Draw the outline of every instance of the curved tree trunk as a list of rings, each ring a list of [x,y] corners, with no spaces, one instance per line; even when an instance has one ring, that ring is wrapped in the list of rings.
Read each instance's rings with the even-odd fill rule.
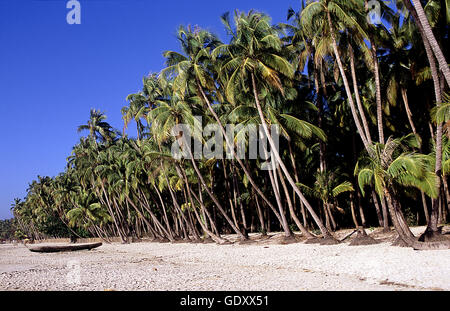
[[[297,216],[296,216],[292,202],[290,198],[289,192],[281,172],[278,168],[277,170],[278,174],[283,188],[288,205],[290,214],[294,221],[297,226],[305,237],[312,238],[316,237],[310,233],[301,223]]]
[[[376,211],[379,225],[381,226],[379,227],[384,227],[384,223],[383,216],[382,216],[378,201],[375,191],[372,190],[371,192],[372,198],[373,203],[375,206]]]
[[[402,0],[413,17],[420,32],[430,66],[430,68],[432,75],[434,88],[435,92],[436,102],[438,105],[442,102],[441,95],[441,89],[438,71],[437,68],[433,53],[434,52],[439,63],[440,68],[444,73],[448,86],[450,79],[450,71],[441,51],[435,39],[432,31],[422,7],[418,0],[412,0],[415,7],[412,6],[409,0]],[[437,176],[439,188],[440,186],[440,175],[442,163],[442,124],[437,126],[436,137],[436,164],[435,171]],[[433,232],[437,232],[437,228],[438,212],[439,208],[438,199],[432,199],[432,208],[431,213],[427,227],[427,230],[431,230]],[[439,51],[442,58],[439,58],[438,53]],[[449,75],[445,75],[445,69]]]
[[[371,29],[370,28],[368,35],[368,40],[370,47],[371,54],[373,62],[373,70],[375,82],[376,92],[376,103],[377,119],[377,123],[379,138],[379,142],[385,144],[383,125],[383,115],[381,95],[381,89],[380,76],[379,63],[377,55],[377,50],[373,39],[373,35],[370,33]],[[368,5],[368,0],[365,0],[365,9],[367,13],[369,8]]]
[[[190,187],[189,182],[185,173],[183,169],[180,169],[177,164],[176,170],[179,175],[184,181],[189,199],[190,203],[192,204],[192,208],[194,211],[195,216],[200,224],[200,225],[206,234],[210,236],[215,242],[219,244],[223,244],[227,242],[226,240],[215,234],[207,228],[207,219],[202,220],[196,209],[194,202],[192,198],[192,193],[191,195],[192,190]],[[201,206],[203,212],[206,209],[200,200],[197,200]]]
[[[271,149],[276,161],[280,166],[289,183],[299,197],[299,198],[305,205],[315,222],[319,228],[324,238],[334,238],[330,232],[323,224],[309,203],[299,189],[295,183],[280,156],[273,140],[268,129],[261,106],[259,101],[254,74],[251,72],[251,78],[253,93],[258,112],[259,117],[261,121],[264,132],[269,142]]]
[[[207,192],[210,197],[226,220],[233,230],[239,237],[240,238],[245,240],[246,238],[239,229],[235,226],[233,222],[226,213],[222,206],[216,197],[211,191],[207,185],[196,163],[193,155],[189,145],[187,144],[188,147],[186,149],[188,150],[191,162],[197,175],[199,178],[201,183]]]
[[[412,113],[410,109],[407,95],[407,91],[406,88],[402,86],[400,92],[401,90],[401,93],[405,109],[411,129],[416,137],[420,137],[417,132],[415,125],[412,118]],[[425,195],[423,191],[419,191],[421,192],[421,196],[424,213],[426,220],[427,224],[429,221],[429,217],[427,204]],[[420,153],[421,151],[421,146],[419,149]]]
[[[222,123],[218,116],[212,107],[211,104],[198,80],[197,82],[198,88],[202,96],[202,97],[205,102],[208,109],[219,126],[222,134],[225,140],[227,146],[232,153],[233,157],[237,161],[253,188],[256,192],[273,212],[279,221],[281,224],[282,222],[281,217],[272,203],[268,199],[257,185],[247,168],[242,161],[237,155],[234,149],[234,145],[230,142]]]
[[[272,188],[274,192],[279,210],[281,216],[282,222],[281,224],[285,234],[285,237],[289,237],[293,234],[289,228],[281,199],[279,188],[276,182],[277,176],[276,174],[277,168],[274,164],[272,170],[268,170],[267,172],[269,176],[271,182]],[[266,146],[263,146],[265,156],[268,160],[269,157]],[[286,199],[290,200],[290,197]]]
[[[358,114],[355,107],[355,102],[354,104],[352,93],[350,89],[348,80],[345,73],[338,48],[336,38],[334,27],[333,27],[330,13],[327,7],[326,10],[327,17],[328,23],[330,29],[330,33],[332,40],[333,51],[334,51],[336,61],[338,65],[341,77],[342,77],[345,89],[351,110],[354,121],[360,136],[366,149],[370,153],[369,143],[361,124]]]
[[[360,97],[357,80],[355,66],[353,49],[350,43],[349,42],[348,47],[350,59],[350,65],[353,84],[354,91],[358,109],[360,115],[367,140],[369,144],[372,144],[372,140],[368,124],[363,108]],[[378,107],[377,109],[377,115],[378,113]]]
[[[419,26],[419,30],[424,38],[428,41],[433,52],[438,62],[440,69],[444,76],[448,86],[450,87],[450,70],[448,64],[442,51],[434,35],[425,13],[423,8],[419,0],[412,0],[414,8],[410,5],[409,0],[403,0],[406,5],[408,9],[416,20],[416,24]],[[414,10],[416,14],[413,13]],[[416,19],[415,14],[417,17]]]
[[[425,250],[446,249],[450,249],[450,240],[448,240],[437,242],[419,242],[414,236],[407,226],[401,223],[404,219],[401,212],[400,208],[398,204],[393,198],[389,190],[384,188],[384,193],[386,197],[386,200],[388,203],[392,221],[396,230],[400,237],[405,243],[405,244],[418,250]]]

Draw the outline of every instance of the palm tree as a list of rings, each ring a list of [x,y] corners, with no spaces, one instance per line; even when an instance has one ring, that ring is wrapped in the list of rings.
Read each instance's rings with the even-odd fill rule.
[[[210,100],[205,92],[209,90],[219,101],[223,101],[223,97],[220,91],[217,90],[211,76],[214,76],[215,69],[212,65],[210,52],[216,45],[222,46],[216,37],[206,31],[197,29],[194,32],[189,26],[187,29],[180,27],[178,34],[178,39],[182,44],[182,48],[186,55],[171,51],[164,52],[168,67],[161,72],[161,80],[165,85],[167,80],[173,77],[172,90],[183,96],[185,91],[192,89],[207,107],[212,116],[219,126],[227,147],[231,152],[243,171],[246,177],[256,192],[272,210],[277,218],[281,221],[281,217],[273,205],[256,183],[246,166],[238,156],[235,151],[234,144],[229,139],[224,128],[223,123],[212,106]],[[281,222],[286,235],[290,235],[289,229],[285,222]]]
[[[267,15],[253,11],[246,13],[236,11],[233,24],[227,12],[221,19],[230,38],[224,43],[211,32],[195,27],[179,27],[177,34],[181,52],[165,51],[166,66],[159,74],[153,73],[143,78],[140,90],[128,96],[126,106],[122,108],[123,136],[107,122],[104,112],[92,109],[87,123],[78,127],[78,131],[89,131],[73,148],[65,170],[54,178],[39,176],[29,184],[25,198],[16,200],[13,205],[17,237],[41,238],[54,237],[98,237],[108,242],[118,236],[125,244],[145,237],[164,242],[211,240],[219,244],[229,243],[222,234],[233,233],[245,241],[251,232],[283,231],[286,241],[296,241],[293,232],[297,226],[306,238],[316,237],[307,230],[319,229],[324,242],[336,243],[331,231],[353,224],[359,229],[356,201],[363,227],[375,225],[376,221],[362,209],[372,200],[381,226],[389,230],[388,210],[400,241],[417,249],[450,248],[436,225],[446,222],[450,201],[447,179],[450,170],[449,109],[445,72],[447,68],[433,39],[445,46],[448,29],[440,26],[448,23],[442,1],[430,0],[422,9],[420,1],[397,1],[397,10],[383,5],[383,23],[375,26],[365,22],[369,1],[319,0],[301,2],[301,11],[288,10],[288,24],[272,25]],[[409,227],[422,210],[414,201],[421,190],[424,212],[427,217],[426,196],[431,197],[433,203],[426,231],[417,241]],[[265,140],[262,150],[272,166],[262,171],[263,159],[252,157],[249,127],[261,126]],[[216,136],[222,134],[225,140],[212,146],[203,135],[201,127],[218,124]],[[197,157],[199,147],[227,153],[227,159]],[[133,120],[137,126],[137,138],[126,136],[126,129]],[[359,189],[344,179],[353,172],[357,178]],[[184,157],[173,157],[177,144],[184,153]],[[186,123],[191,132],[172,130]],[[405,6],[411,14],[401,17],[399,11]],[[370,186],[371,195],[364,197],[365,186]],[[350,201],[339,195],[344,192],[350,192]],[[346,213],[336,214],[349,208],[352,219]],[[374,130],[378,132],[377,143],[373,138]],[[233,126],[234,138],[228,135]]]
[[[337,174],[326,171],[319,171],[315,174],[315,182],[313,187],[309,187],[303,184],[298,184],[307,194],[321,200],[324,205],[324,209],[323,207],[327,227],[331,232],[330,219],[334,229],[336,229],[336,223],[333,217],[331,211],[333,207],[342,213],[344,211],[338,207],[333,205],[333,201],[341,194],[346,192],[350,192],[354,191],[353,185],[349,181],[345,181],[340,183],[337,182]]]
[[[442,71],[446,79],[448,86],[450,79],[450,71],[443,55],[437,43],[422,7],[419,1],[413,1],[414,5],[414,8],[408,0],[403,0],[403,2],[413,17],[421,35],[429,63],[435,92],[436,104],[439,106],[442,101],[441,85],[435,59],[432,52],[434,53],[438,61],[440,70]],[[442,123],[437,124],[436,135],[436,153],[435,172],[439,187],[439,189],[441,184],[442,162],[442,133],[443,127]],[[435,233],[439,231],[437,227],[439,203],[437,198],[432,200],[432,205],[431,214],[427,226],[427,230]]]
[[[412,147],[418,148],[418,143],[417,138],[413,135],[409,135],[404,137],[395,139],[390,137],[385,144],[377,143],[371,146],[373,156],[369,156],[359,161],[354,171],[358,176],[358,182],[361,190],[364,195],[364,186],[369,185],[373,185],[377,193],[381,198],[385,197],[387,201],[392,221],[400,239],[409,246],[420,249],[439,247],[448,248],[447,244],[418,243],[408,226],[401,210],[401,204],[397,197],[397,194],[400,187],[413,187],[421,190],[432,198],[436,198],[439,194],[435,175],[431,168],[432,162],[432,158],[426,155],[407,151]]]
[[[336,27],[335,24],[339,26],[343,25],[347,27],[355,29],[364,37],[368,37],[360,26],[352,16],[347,14],[346,12],[352,12],[352,7],[349,7],[349,2],[340,1],[322,0],[320,1],[310,3],[302,12],[302,21],[304,26],[312,36],[317,33],[325,33],[330,36],[334,54],[344,86],[354,121],[364,145],[367,151],[370,151],[369,142],[361,124],[353,99],[348,80],[346,76],[340,53],[338,47]],[[381,121],[378,117],[379,130],[382,126]],[[328,23],[320,23],[320,21],[324,21],[325,19]],[[350,5],[354,3],[351,1]]]
[[[103,121],[107,118],[105,114],[95,109],[91,109],[90,113],[90,117],[86,125],[80,125],[78,128],[78,133],[85,130],[89,130],[89,138],[96,143],[98,139],[102,142],[110,142],[114,140],[118,135],[117,131],[112,128],[109,123]]]
[[[260,102],[260,94],[263,89],[279,91],[284,96],[284,88],[282,84],[282,78],[293,78],[294,71],[291,65],[280,53],[282,45],[276,31],[270,24],[268,16],[250,11],[247,15],[236,12],[236,27],[231,44],[217,48],[213,55],[222,52],[229,57],[224,64],[221,71],[222,78],[227,80],[225,92],[230,103],[235,104],[235,96],[238,92],[242,92],[242,87],[248,85],[253,95],[260,120],[276,161],[280,166],[289,183],[306,207],[325,238],[333,237],[320,220],[312,207],[298,188],[281,158],[269,131]],[[229,22],[225,21],[227,28],[231,30]],[[287,224],[284,218],[282,223]]]
[[[439,68],[442,72],[444,76],[448,86],[450,87],[450,70],[448,64],[442,51],[434,35],[423,7],[419,0],[412,0],[414,7],[412,7],[411,3],[407,0],[403,0],[405,5],[414,17],[417,25],[425,43],[427,40],[439,65]]]

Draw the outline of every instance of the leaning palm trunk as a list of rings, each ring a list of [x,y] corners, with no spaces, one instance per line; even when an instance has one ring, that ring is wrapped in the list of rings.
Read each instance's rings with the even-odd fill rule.
[[[263,212],[261,208],[259,203],[259,199],[258,197],[254,195],[254,190],[252,189],[253,196],[256,203],[258,218],[260,223],[261,229],[261,231],[262,235],[266,235],[267,233],[264,221],[264,217]]]
[[[231,189],[227,172],[226,171],[226,165],[224,160],[222,159],[224,178],[225,186],[229,203],[232,216],[232,218],[236,227],[238,227],[238,224],[235,211],[235,208],[232,196],[231,195]]]
[[[173,233],[170,227],[170,224],[167,216],[166,207],[163,200],[160,192],[158,188],[153,183],[153,188],[154,188],[157,194],[159,199],[162,206],[163,213],[165,225],[166,225],[166,228],[170,235],[173,236]]]
[[[416,241],[414,236],[407,225],[402,223],[403,218],[399,217],[401,215],[401,211],[399,206],[393,195],[389,189],[385,188],[384,191],[384,196],[385,196],[393,224],[398,234],[400,239],[404,241],[408,246],[412,246],[413,241]]]
[[[381,213],[378,201],[376,194],[374,190],[371,191],[372,196],[372,200],[376,210],[379,226],[384,227],[384,222],[383,217]]]
[[[370,50],[373,62],[373,71],[375,80],[376,94],[376,98],[377,124],[379,136],[379,141],[384,144],[385,140],[384,141],[383,118],[382,107],[381,94],[381,90],[380,75],[379,64],[377,54],[377,50],[373,39],[373,35],[369,32],[368,37],[368,41],[371,48]],[[367,13],[369,9],[368,4],[368,0],[365,0],[365,9]]]
[[[179,205],[174,192],[171,187],[170,182],[168,179],[167,175],[165,175],[165,178],[168,185],[169,192],[170,194],[175,208],[181,216],[184,221],[187,225],[189,230],[192,234],[195,240],[199,240],[200,238],[197,234],[194,228],[194,226],[191,222],[186,216]]]
[[[442,51],[434,35],[423,8],[419,0],[412,0],[414,7],[412,7],[408,0],[403,0],[408,9],[414,17],[418,26],[423,39],[428,41],[431,48],[439,64],[439,68],[442,72],[444,76],[448,86],[450,87],[450,70],[448,64]],[[417,17],[416,19],[415,14]]]
[[[410,109],[407,95],[407,91],[405,87],[401,87],[401,93],[406,112],[411,129],[416,137],[419,137],[414,123],[412,117],[412,113]],[[421,195],[422,203],[424,211],[425,218],[427,223],[429,222],[429,217],[427,204],[425,195],[423,191],[421,189]],[[421,152],[421,148],[419,148],[420,153]]]
[[[444,73],[443,65],[440,61],[433,46],[432,40],[434,40],[438,50],[439,48],[435,39],[421,5],[418,1],[414,0],[413,1],[415,9],[408,0],[403,0],[403,1],[415,20],[420,32],[430,66],[433,82],[437,106],[442,102],[441,93],[441,89],[438,72],[433,52],[434,51],[439,63],[440,68]],[[435,171],[437,178],[439,188],[441,184],[440,176],[442,165],[442,124],[438,124],[435,138],[436,140],[436,162]],[[433,232],[437,232],[437,228],[439,204],[439,199],[433,199],[431,213],[427,226],[427,230]],[[446,79],[448,85],[450,78],[450,73]],[[444,57],[445,67],[448,72],[448,66],[446,63]]]
[[[351,91],[349,85],[348,79],[347,79],[341,59],[337,44],[335,32],[334,28],[332,24],[331,16],[328,8],[326,11],[327,15],[328,23],[330,30],[332,41],[333,50],[335,55],[336,61],[338,65],[341,77],[342,77],[345,89],[351,110],[354,121],[360,136],[366,149],[370,154],[371,152],[369,147],[369,143],[364,131],[361,125],[358,114],[356,110]]]
[[[282,222],[281,224],[285,234],[285,237],[290,237],[291,235],[291,231],[288,226],[283,205],[281,201],[281,198],[278,186],[277,187],[276,181],[277,177],[275,173],[277,169],[274,164],[271,170],[266,171],[268,172],[271,183],[276,199],[276,200],[279,210],[281,216]],[[265,156],[268,160],[269,157],[266,146],[263,147],[264,150]]]
[[[353,193],[350,193],[350,204],[352,219],[356,229],[359,227],[358,221],[356,215],[354,203],[354,197]]]
[[[289,192],[287,187],[283,176],[280,170],[278,168],[277,171],[284,191],[289,210],[291,216],[297,226],[305,237],[312,238],[316,237],[310,233],[301,223],[297,216],[296,216],[292,202],[290,198]]]
[[[200,216],[194,207],[194,213],[203,230],[205,231],[207,235],[211,237],[212,240],[219,244],[223,244],[227,243],[227,241],[214,233],[208,229],[207,224],[206,226],[207,221],[205,218],[202,222],[202,220]],[[196,194],[190,188],[188,193],[191,204],[194,206],[194,204],[192,197],[192,196]],[[197,197],[195,197],[196,200],[200,205],[202,209],[203,210],[207,209],[206,208],[200,200],[199,201]]]
[[[441,241],[437,242],[419,242],[414,236],[405,222],[401,212],[400,207],[398,203],[395,199],[391,191],[386,188],[384,190],[384,194],[388,203],[390,213],[393,224],[398,234],[400,239],[408,246],[412,247],[415,249],[421,250],[444,249],[450,249],[450,240]]]
[[[175,241],[169,232],[165,230],[163,226],[161,224],[157,219],[155,215],[152,213],[150,209],[146,210],[149,212],[153,220],[157,225],[164,233],[171,242]],[[137,207],[130,198],[126,195],[126,198],[132,206],[144,220],[149,227],[151,227],[151,224],[143,217],[141,213]]]
[[[109,199],[103,183],[103,181],[101,181],[101,185],[104,197],[105,197],[107,205],[106,203],[106,205],[108,209],[110,215],[113,220],[114,225],[117,230],[117,233],[121,239],[122,242],[125,243],[127,242],[126,236],[122,233],[118,220],[117,221],[116,216],[112,209],[110,200]]]
[[[262,123],[263,129],[266,136],[269,142],[271,149],[276,161],[280,166],[289,183],[299,197],[299,199],[303,202],[319,228],[324,238],[333,238],[332,234],[329,231],[323,224],[315,212],[312,207],[306,199],[297,186],[291,176],[283,161],[282,161],[274,142],[269,132],[264,116],[259,100],[256,85],[254,73],[252,71],[251,77],[253,92],[254,97],[258,112],[259,117]]]
[[[366,137],[369,144],[372,144],[372,140],[368,124],[363,108],[360,97],[356,75],[354,56],[353,48],[352,47],[350,43],[348,45],[350,60],[351,75],[352,77],[354,91],[358,109],[359,110],[359,114],[361,118]],[[378,107],[377,109],[377,115],[378,113]]]
[[[241,160],[237,155],[234,149],[234,145],[230,142],[222,123],[218,116],[212,107],[210,102],[201,86],[199,81],[197,81],[197,85],[203,99],[206,103],[208,109],[211,113],[219,126],[222,134],[225,140],[227,146],[231,152],[233,157],[238,163],[243,170],[244,174],[246,175],[248,180],[256,192],[273,212],[281,224],[282,222],[281,217],[272,203],[268,199],[257,185],[252,176],[247,168]]]
[[[300,181],[299,179],[296,165],[290,140],[289,139],[288,144],[289,154],[291,162],[292,167],[294,172],[294,178],[296,183],[299,183]],[[292,195],[292,199],[294,207],[296,206],[296,196],[294,192]],[[306,220],[305,218],[303,204],[302,206],[302,210],[301,210],[303,218],[304,218],[304,225],[306,225]]]
[[[200,225],[206,234],[210,236],[215,242],[219,244],[223,244],[227,242],[226,240],[225,240],[208,229],[207,224],[207,219],[202,220],[199,214],[198,213],[196,208],[191,194],[192,190],[190,187],[189,182],[186,175],[184,170],[177,165],[176,166],[176,170],[180,178],[184,180],[187,192],[188,197],[194,211],[195,216]],[[196,201],[200,203],[203,212],[204,210],[205,212],[205,208],[203,204],[198,200]]]
[[[156,229],[161,232],[161,235],[167,235],[167,237],[171,242],[173,239],[173,237],[170,231],[166,231],[156,216],[152,211],[149,203],[145,195],[142,190],[138,188],[140,195],[137,196],[141,204],[146,211],[150,214],[151,218],[155,224]]]
[[[190,159],[196,173],[201,183],[207,192],[210,197],[233,230],[241,239],[246,239],[246,238],[239,229],[235,226],[233,222],[229,217],[216,197],[211,191],[207,185],[204,179],[202,174],[199,169],[196,163],[193,155],[189,145],[186,141],[184,141],[187,147],[186,149],[188,150]]]
[[[241,215],[243,227],[244,227],[244,231],[248,229],[246,216],[242,202],[243,201],[239,199],[239,207]],[[232,160],[233,174],[233,181],[235,188],[235,192],[240,199],[241,196],[239,188],[235,171],[234,160]]]

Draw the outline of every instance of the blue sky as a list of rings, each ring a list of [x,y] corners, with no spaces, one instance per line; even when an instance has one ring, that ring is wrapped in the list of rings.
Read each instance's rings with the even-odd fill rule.
[[[68,157],[74,144],[78,142],[80,136],[75,129],[86,122],[91,108],[100,109],[108,115],[108,122],[118,129],[122,128],[120,109],[126,104],[125,98],[129,94],[140,90],[142,77],[151,72],[159,72],[163,66],[162,52],[166,50],[178,50],[178,44],[175,35],[178,25],[198,25],[218,34],[222,40],[227,40],[224,30],[219,18],[224,12],[236,9],[247,11],[253,8],[269,14],[275,23],[284,22],[288,8],[292,7],[298,11],[300,0],[229,0],[225,1],[201,0],[81,0],[81,25],[68,25],[66,21],[68,0],[0,0],[0,100],[1,114],[0,131],[2,138],[0,157],[0,219],[11,218],[10,205],[16,197],[23,198],[29,183],[38,176],[54,176],[63,171]]]

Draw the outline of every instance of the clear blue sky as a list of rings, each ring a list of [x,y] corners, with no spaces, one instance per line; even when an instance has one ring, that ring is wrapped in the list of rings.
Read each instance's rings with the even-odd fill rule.
[[[275,23],[285,22],[287,10],[291,6],[297,10],[300,6],[300,0],[225,0],[81,0],[81,25],[67,25],[66,20],[66,0],[0,0],[0,101],[1,113],[0,132],[2,136],[0,158],[0,219],[11,218],[10,205],[15,197],[23,198],[29,183],[38,176],[54,176],[63,171],[73,145],[78,142],[80,136],[75,129],[86,122],[91,108],[100,109],[108,115],[108,122],[117,128],[122,129],[120,109],[126,104],[125,98],[128,94],[140,90],[142,77],[151,72],[159,72],[163,66],[162,51],[178,49],[175,31],[179,25],[198,25],[218,34],[222,40],[227,40],[224,30],[219,18],[222,13],[236,9],[247,11],[253,8],[269,14]]]

